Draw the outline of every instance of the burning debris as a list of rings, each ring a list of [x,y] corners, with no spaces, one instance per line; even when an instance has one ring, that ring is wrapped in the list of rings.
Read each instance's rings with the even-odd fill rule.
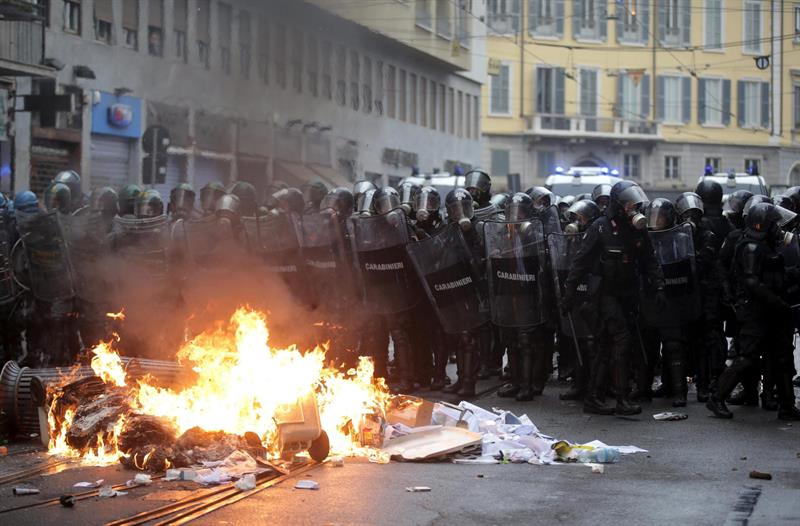
[[[196,378],[179,389],[161,387],[149,378],[134,379],[129,376],[122,359],[113,349],[113,342],[103,343],[94,348],[91,366],[97,377],[81,379],[50,390],[50,452],[104,464],[120,461],[131,468],[153,472],[205,462],[223,461],[239,450],[256,457],[266,455],[270,457],[286,456],[308,448],[313,458],[327,456],[329,449],[342,454],[352,453],[360,448],[354,430],[366,414],[383,414],[389,399],[388,391],[382,379],[373,379],[373,365],[366,357],[361,359],[357,368],[344,372],[326,366],[325,349],[317,348],[303,353],[295,347],[276,349],[269,347],[269,333],[264,314],[243,308],[235,312],[228,323],[201,334],[183,346],[178,353],[178,361],[193,368]]]

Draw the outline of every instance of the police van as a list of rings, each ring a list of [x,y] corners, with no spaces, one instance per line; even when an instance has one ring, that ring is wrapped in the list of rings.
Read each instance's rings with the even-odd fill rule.
[[[763,177],[756,172],[755,174],[745,173],[737,173],[733,171],[725,173],[713,173],[708,171],[700,177],[698,183],[707,180],[712,180],[717,182],[722,186],[724,198],[736,191],[741,190],[745,190],[749,191],[755,195],[770,195],[768,186]]]
[[[622,181],[617,170],[613,169],[610,170],[606,167],[572,167],[565,171],[562,167],[556,167],[556,173],[548,176],[545,182],[545,187],[558,196],[563,197],[570,195],[575,196],[582,194],[590,194],[595,187],[600,184],[607,184],[612,186],[616,183]]]

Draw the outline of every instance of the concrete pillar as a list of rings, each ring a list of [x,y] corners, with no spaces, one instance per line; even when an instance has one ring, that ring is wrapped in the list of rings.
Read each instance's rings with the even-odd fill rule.
[[[14,182],[12,187],[12,191],[19,192],[30,188],[31,154],[31,113],[27,112],[14,112],[14,140],[13,160]],[[26,77],[18,77],[16,81],[17,96],[24,94],[30,94],[32,82],[30,78]]]

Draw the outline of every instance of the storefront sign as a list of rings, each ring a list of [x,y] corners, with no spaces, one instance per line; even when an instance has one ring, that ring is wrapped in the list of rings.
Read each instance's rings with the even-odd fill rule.
[[[141,122],[142,116],[141,105],[141,99],[127,96],[118,96],[111,93],[101,92],[100,101],[92,107],[92,133],[97,134],[110,135],[134,138],[140,137],[142,133]]]

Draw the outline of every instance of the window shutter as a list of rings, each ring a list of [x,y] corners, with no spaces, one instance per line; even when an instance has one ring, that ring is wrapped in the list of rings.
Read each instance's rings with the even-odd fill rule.
[[[538,113],[543,113],[543,107],[542,109],[543,102],[544,88],[543,83],[540,77],[545,77],[539,73],[543,70],[541,67],[536,67],[534,70],[535,100],[537,114]]]
[[[196,27],[197,39],[208,44],[210,41],[210,0],[197,0],[197,8]]]
[[[158,28],[163,28],[163,0],[150,0],[148,7],[148,26]],[[176,15],[177,13],[177,6],[176,8]]]
[[[564,33],[564,25],[565,11],[564,0],[554,0],[555,4],[556,28],[556,34],[560,37],[562,37]]]
[[[706,79],[698,79],[698,93],[697,112],[698,124],[704,124],[706,120],[705,111],[705,97]]]
[[[625,10],[621,5],[617,4],[616,9],[616,19],[615,23],[616,31],[616,41],[621,43],[624,29],[623,21]]]
[[[681,25],[682,23],[681,32],[682,42],[684,46],[690,46],[691,42],[691,9],[690,0],[683,0],[679,3],[681,12]],[[708,16],[708,11],[705,12]]]
[[[533,32],[539,24],[540,19],[541,15],[540,10],[540,2],[536,0],[529,0],[528,25],[529,32]]]
[[[554,68],[555,80],[555,113],[561,115],[565,113],[565,68]]]
[[[682,121],[685,123],[689,123],[691,120],[691,77],[686,77],[681,79],[682,86],[681,90],[682,104]]]
[[[512,0],[512,28],[513,32],[517,33],[520,29],[520,25],[521,9],[520,0]]]
[[[641,42],[646,43],[649,41],[650,35],[650,13],[649,15],[650,4],[650,0],[638,0],[637,2],[639,10],[638,11],[639,22],[641,29]]]
[[[641,108],[642,115],[638,117],[645,120],[650,119],[651,112],[650,77],[650,75],[644,74],[640,82],[641,98],[642,103]]]
[[[187,30],[187,15],[188,11],[187,6],[187,0],[174,0],[174,14],[173,25],[175,30],[181,31],[185,33]]]
[[[617,91],[616,104],[614,108],[614,116],[618,118],[622,116],[622,110],[624,106],[624,94],[623,87],[625,80],[625,74],[619,72],[617,79]]]
[[[723,100],[722,115],[722,121],[725,126],[728,126],[730,123],[731,109],[731,81],[727,79],[722,81]]]
[[[607,16],[607,7],[605,2],[601,1],[596,3],[597,18],[596,22],[599,26],[599,35],[601,40],[605,42],[607,35],[607,26],[608,22],[606,18]]]
[[[740,128],[744,124],[745,114],[745,82],[740,80],[737,83],[737,119],[738,125]]]
[[[573,38],[576,39],[580,36],[580,32],[583,15],[583,4],[582,0],[573,0],[573,11],[572,18]]]
[[[113,13],[112,0],[95,0],[94,11],[94,15],[96,19],[108,22],[113,24]]]
[[[663,121],[665,112],[665,80],[664,76],[658,75],[656,78],[656,119],[659,121]]]
[[[659,43],[663,43],[665,41],[666,33],[667,9],[667,0],[657,0],[658,6],[658,30],[657,35]]]
[[[136,31],[138,28],[138,1],[128,1],[123,3],[123,15],[122,24],[125,29]]]
[[[231,29],[232,21],[232,10],[231,5],[220,2],[217,6],[218,30],[218,36],[220,44],[228,46],[231,42],[232,28]]]
[[[761,82],[761,126],[764,128],[769,128],[770,124],[770,82]]]

